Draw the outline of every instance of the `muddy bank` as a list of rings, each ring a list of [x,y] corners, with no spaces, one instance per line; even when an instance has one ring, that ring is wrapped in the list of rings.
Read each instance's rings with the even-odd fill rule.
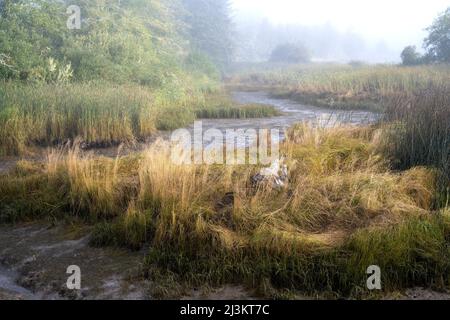
[[[145,249],[138,252],[115,248],[96,248],[89,246],[90,229],[77,225],[63,225],[55,226],[42,222],[17,226],[0,226],[0,300],[39,300],[43,299],[58,300],[64,299],[91,300],[133,300],[160,299],[164,297],[154,295],[154,291],[160,284],[144,278],[140,268],[146,253]],[[231,285],[220,288],[182,288],[176,297],[171,294],[170,298],[183,299],[248,299],[252,296],[245,288]],[[81,268],[81,290],[68,290],[66,283],[70,275],[66,273],[67,267],[75,264]]]
[[[445,293],[441,292],[438,292],[421,288],[413,288],[415,289],[410,289],[405,292],[400,298],[400,299],[409,300],[449,300],[450,302],[450,292]]]
[[[15,164],[21,159],[19,157],[15,157],[9,156],[11,157],[0,157],[0,174],[8,171],[14,168]]]
[[[146,250],[135,252],[123,249],[103,248],[94,248],[89,245],[89,228],[73,225],[62,225],[56,226],[41,222],[16,226],[0,226],[0,300],[39,300],[43,299],[58,300],[64,299],[95,300],[103,299],[110,300],[130,300],[161,299],[165,296],[154,295],[154,290],[162,284],[143,278],[140,268]],[[169,295],[170,299],[195,300],[207,299],[218,300],[245,300],[258,298],[243,286],[228,285],[218,288],[184,288],[175,295]],[[394,293],[387,295],[383,299],[398,300],[450,300],[450,294],[438,292],[421,288],[414,288],[401,293]],[[66,284],[69,275],[65,272],[69,265],[78,265],[81,270],[81,290],[68,290]],[[292,298],[303,300],[315,298],[300,295]]]
[[[126,250],[105,248],[97,249],[89,246],[89,230],[81,227],[65,226],[51,227],[45,224],[40,223],[15,227],[0,227],[0,291],[4,295],[21,299],[141,299],[146,298],[145,288],[146,284],[144,280],[138,282],[140,265],[145,252],[131,252]],[[82,291],[72,291],[67,289],[66,283],[69,276],[66,272],[69,265],[78,265],[81,269]]]

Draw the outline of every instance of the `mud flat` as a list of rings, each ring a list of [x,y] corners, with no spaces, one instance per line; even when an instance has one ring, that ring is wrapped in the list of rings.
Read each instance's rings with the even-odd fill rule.
[[[55,226],[42,222],[17,226],[0,226],[0,300],[36,300],[47,299],[54,300],[69,299],[96,300],[100,299],[113,300],[138,300],[155,299],[151,290],[159,284],[143,278],[140,268],[146,251],[134,252],[126,249],[104,248],[95,248],[89,245],[89,229],[63,225]],[[231,285],[220,288],[185,288],[176,299],[249,299],[251,296],[245,288]],[[81,270],[81,290],[69,290],[66,285],[69,275],[66,271],[69,265],[78,265]]]
[[[0,227],[0,297],[24,299],[146,299],[145,291],[146,281],[139,279],[139,267],[145,252],[131,252],[126,250],[97,248],[89,246],[89,231],[67,226],[50,227],[42,223],[15,227]],[[66,283],[69,276],[66,272],[69,265],[78,265],[81,269],[82,291],[72,291],[67,289]]]

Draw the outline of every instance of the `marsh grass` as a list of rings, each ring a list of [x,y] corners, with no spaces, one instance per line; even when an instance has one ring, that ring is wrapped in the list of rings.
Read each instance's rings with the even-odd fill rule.
[[[172,216],[171,222],[178,222],[177,232],[166,231],[164,238],[154,238],[152,244],[153,250],[146,260],[150,278],[157,266],[193,285],[208,283],[216,285],[232,282],[245,283],[250,287],[261,289],[266,294],[275,294],[269,288],[296,290],[303,290],[308,293],[329,292],[338,296],[360,296],[365,291],[366,269],[370,264],[383,265],[385,290],[391,290],[414,285],[434,284],[438,287],[448,285],[449,267],[448,256],[449,217],[447,213],[432,214],[430,210],[433,192],[433,172],[420,168],[396,174],[391,172],[376,151],[376,131],[369,129],[347,129],[321,130],[305,127],[296,127],[290,134],[284,150],[290,165],[290,187],[283,192],[266,188],[252,193],[244,187],[250,172],[241,172],[233,184],[234,202],[229,211],[219,211],[221,219],[208,219],[208,215],[189,214],[190,219],[176,219]],[[168,222],[158,227],[170,231]],[[261,283],[268,285],[263,288],[259,287]]]
[[[134,140],[161,129],[173,129],[199,118],[235,118],[277,115],[271,107],[256,105],[234,105],[223,95],[187,95],[171,100],[164,94],[156,95],[141,87],[118,87],[99,94],[99,87],[77,86],[64,93],[63,87],[52,87],[56,94],[27,86],[24,94],[10,83],[0,91],[5,102],[0,109],[0,140],[3,153],[21,153],[31,144],[53,144],[79,136],[74,142],[50,151],[44,164],[20,161],[13,172],[0,175],[0,221],[9,223],[40,218],[63,219],[72,216],[94,226],[90,244],[97,246],[123,246],[137,251],[144,246],[150,247],[143,269],[149,279],[171,279],[159,289],[161,295],[170,295],[170,283],[176,283],[176,291],[181,293],[180,282],[191,285],[244,283],[267,297],[282,297],[298,291],[335,297],[368,297],[365,285],[367,266],[378,265],[383,269],[383,289],[388,291],[417,286],[445,289],[450,286],[449,146],[450,129],[448,75],[447,67],[333,67],[324,69],[294,70],[290,73],[260,73],[251,76],[252,85],[262,85],[290,96],[297,94],[307,99],[338,102],[352,108],[358,104],[372,102],[385,111],[385,122],[371,127],[344,127],[322,128],[299,124],[288,131],[281,150],[289,169],[289,183],[285,188],[275,189],[268,185],[253,186],[250,179],[260,168],[256,166],[189,165],[177,166],[171,160],[169,143],[158,141],[139,154],[114,158],[99,157],[80,149],[83,140],[98,144]]]
[[[238,72],[231,76],[228,82],[229,86],[247,89],[263,89],[271,91],[275,96],[293,99],[306,104],[339,109],[365,109],[379,112],[384,110],[392,97],[399,93],[409,93],[418,90],[426,90],[430,84],[440,84],[450,82],[449,67],[445,65],[435,66],[401,67],[387,65],[354,67],[347,65],[312,65],[286,67],[280,66],[267,68],[263,66]]]
[[[220,251],[181,253],[177,250],[155,249],[145,258],[151,279],[156,266],[177,276],[176,282],[186,281],[191,285],[200,285],[206,283],[221,285],[232,282],[245,283],[248,287],[257,289],[259,293],[267,297],[275,298],[286,290],[305,294],[323,296],[334,298],[344,297],[363,298],[370,296],[366,287],[366,268],[371,265],[379,265],[383,271],[383,293],[413,286],[432,287],[436,289],[448,288],[450,267],[449,261],[450,253],[448,249],[449,225],[450,220],[448,215],[420,219],[415,218],[382,228],[361,230],[352,235],[340,245],[332,248],[316,248],[302,251],[292,250],[284,254],[263,247],[237,248],[232,253]]]
[[[437,86],[431,86],[427,89],[418,91],[413,94],[403,94],[393,100],[387,110],[385,115],[387,126],[384,143],[386,155],[390,158],[394,167],[402,170],[417,166],[429,166],[435,168],[438,172],[438,193],[436,201],[436,206],[445,206],[449,204],[450,188],[450,89],[447,84]]]
[[[202,108],[195,110],[196,117],[200,119],[238,119],[261,118],[272,117],[282,115],[275,107],[266,105],[258,104],[247,104],[245,105],[235,105],[231,106],[227,105],[223,106],[211,107]]]
[[[450,192],[450,139],[450,90],[448,86],[450,76],[449,65],[436,65],[409,67],[391,66],[350,66],[328,64],[330,65],[310,65],[293,67],[271,66],[265,70],[264,66],[236,73],[229,81],[230,85],[238,87],[242,84],[247,89],[262,87],[273,92],[274,96],[291,98],[307,104],[338,109],[367,109],[383,113],[385,129],[383,139],[384,154],[391,162],[392,169],[403,170],[418,166],[428,166],[438,170],[438,186],[435,203],[436,207],[448,205]]]
[[[374,264],[384,266],[383,282],[387,291],[410,286],[431,284],[441,288],[449,284],[449,248],[450,227],[448,211],[431,212],[434,189],[434,171],[419,167],[402,172],[392,172],[379,150],[380,132],[375,128],[334,128],[322,129],[299,124],[289,132],[281,150],[289,166],[290,182],[285,189],[277,190],[268,185],[255,188],[249,178],[258,171],[258,167],[243,166],[177,165],[170,161],[170,145],[161,140],[139,155],[111,159],[94,157],[73,147],[51,153],[46,164],[20,163],[14,173],[0,176],[1,210],[3,221],[18,221],[39,215],[74,216],[95,224],[91,241],[93,245],[125,246],[136,250],[147,244],[151,249],[144,263],[145,274],[150,278],[161,277],[161,272],[181,283],[214,285],[240,282],[257,289],[266,296],[275,296],[284,290],[302,290],[309,293],[327,292],[336,296],[358,296],[363,294],[367,266]]]
[[[156,129],[154,120],[158,111],[154,103],[155,97],[148,91],[141,87],[135,86],[112,86],[97,84],[47,85],[25,85],[14,83],[3,83],[0,88],[0,119],[1,123],[0,136],[0,149],[3,154],[21,154],[29,145],[48,145],[61,144],[79,137],[87,144],[96,145],[108,145],[120,142],[125,142],[154,133]]]
[[[104,147],[143,140],[161,130],[172,130],[190,125],[197,118],[249,118],[274,116],[278,114],[273,107],[261,105],[244,106],[233,104],[228,96],[215,92],[206,94],[200,91],[179,89],[183,92],[177,94],[135,85],[114,85],[103,83],[48,85],[40,84],[0,83],[0,155],[24,155],[31,146],[48,146],[61,145],[78,138],[82,140],[85,148]]]
[[[194,110],[197,118],[204,119],[236,119],[257,118],[272,117],[281,115],[281,113],[273,106],[261,104],[237,104],[231,100],[228,94],[216,94],[212,95],[206,96],[205,103],[199,106]]]

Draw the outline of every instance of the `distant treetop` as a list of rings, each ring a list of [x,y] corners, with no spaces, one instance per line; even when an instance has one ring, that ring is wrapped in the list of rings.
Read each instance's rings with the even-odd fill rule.
[[[271,62],[294,63],[308,63],[311,59],[310,54],[307,48],[301,44],[293,44],[288,43],[282,44],[277,46],[272,52],[270,59]]]

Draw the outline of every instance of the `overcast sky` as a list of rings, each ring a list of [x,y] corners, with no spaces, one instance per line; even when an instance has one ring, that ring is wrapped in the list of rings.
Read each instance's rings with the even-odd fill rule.
[[[260,17],[266,17],[275,24],[298,24],[310,26],[321,25],[328,23],[342,31],[350,31],[360,34],[369,42],[376,42],[383,41],[394,49],[402,48],[409,44],[414,44],[421,48],[422,40],[426,35],[425,28],[430,25],[436,16],[450,6],[450,0],[231,0],[233,5],[235,15],[242,17],[243,14]]]

